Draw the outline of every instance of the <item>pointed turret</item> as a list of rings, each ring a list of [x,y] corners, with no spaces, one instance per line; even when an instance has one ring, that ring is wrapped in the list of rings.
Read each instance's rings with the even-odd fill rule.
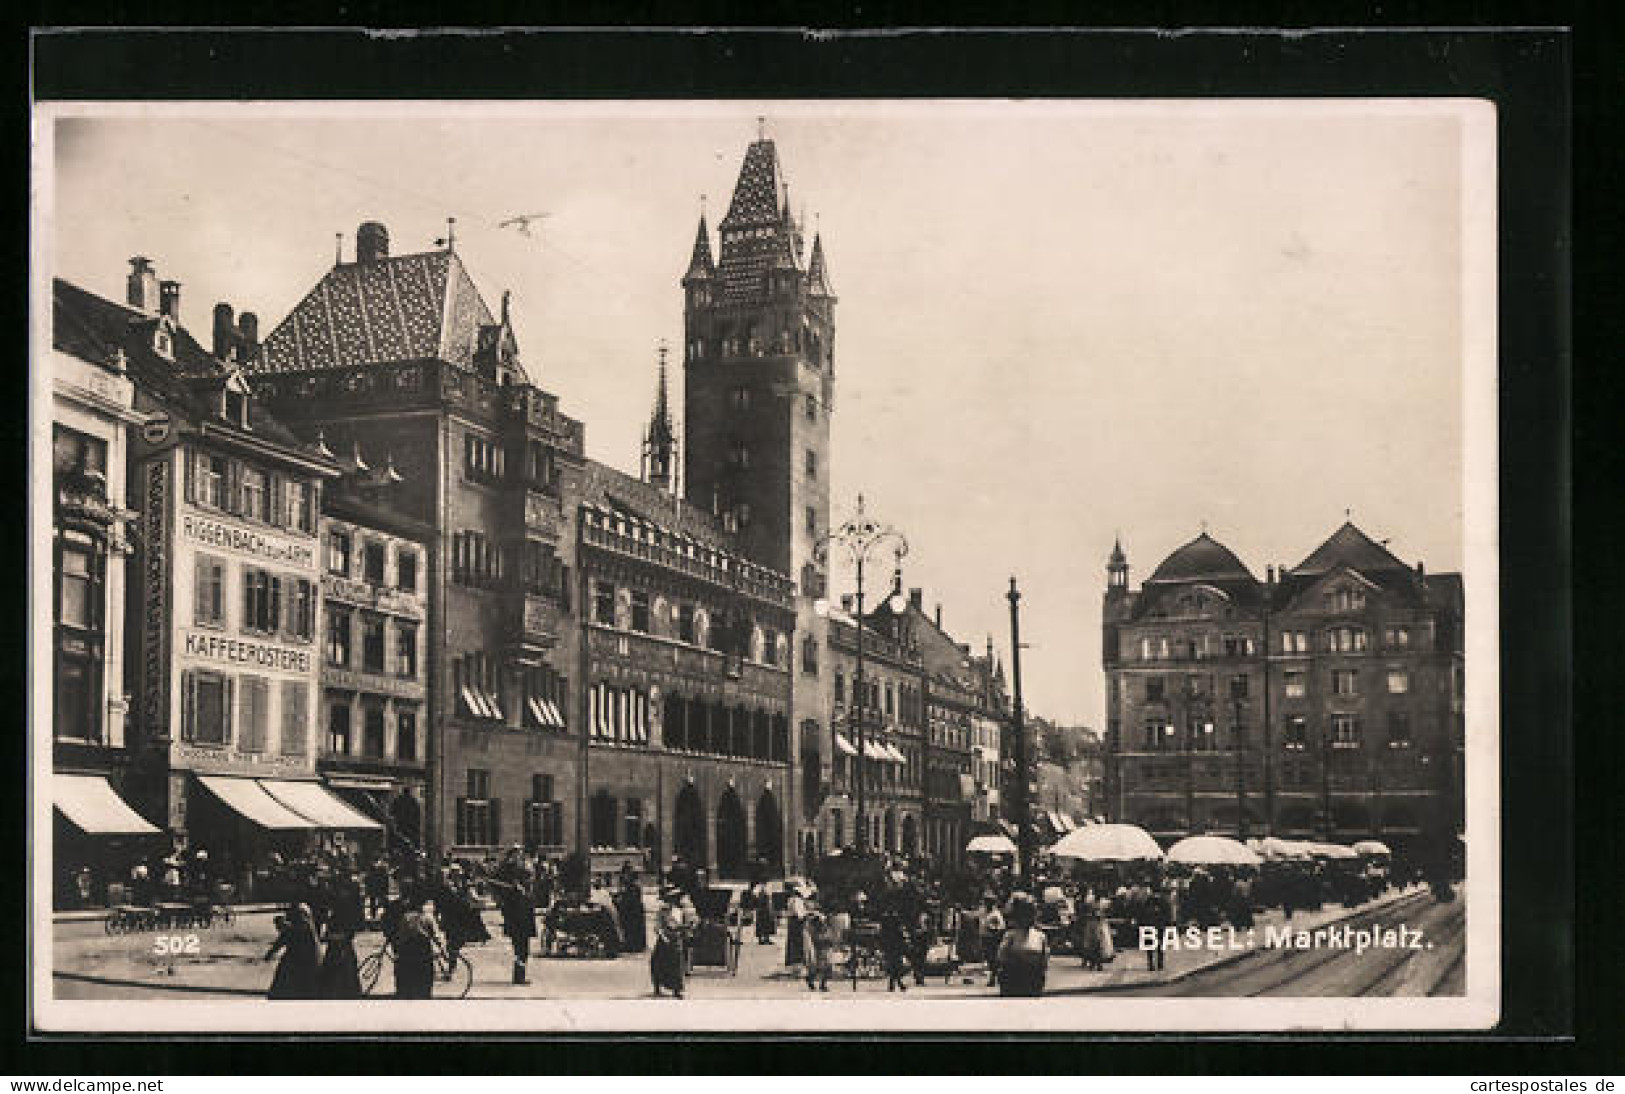
[[[1109,590],[1126,590],[1128,581],[1129,568],[1119,537],[1114,538],[1114,545],[1109,558],[1107,566]]]
[[[683,278],[684,285],[714,279],[716,271],[709,242],[709,232],[705,215],[701,213],[689,267]]]
[[[808,292],[812,296],[834,300],[834,294],[830,285],[826,261],[821,242],[821,235],[815,235],[807,273]]]
[[[660,347],[656,398],[645,434],[643,449],[643,472],[645,480],[665,490],[674,489],[676,477],[675,458],[677,443],[670,410],[667,365],[668,348],[663,342]]]

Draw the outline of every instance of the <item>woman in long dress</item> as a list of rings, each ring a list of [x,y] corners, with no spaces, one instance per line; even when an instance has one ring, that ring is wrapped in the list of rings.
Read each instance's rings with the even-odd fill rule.
[[[661,905],[655,916],[655,940],[651,955],[651,977],[656,997],[661,997],[663,990],[670,990],[675,998],[683,998],[684,984],[684,964],[683,945],[684,917],[679,905],[683,894],[675,886],[669,886],[661,891]]]
[[[432,997],[438,930],[430,909],[421,899],[413,899],[401,918],[394,935],[396,997],[400,998],[427,999]]]
[[[1010,926],[998,944],[996,957],[998,983],[1002,997],[1032,997],[1042,995],[1046,978],[1049,949],[1047,937],[1036,925],[1036,908],[1030,896],[1018,892],[1012,898],[1009,914]]]
[[[265,961],[282,952],[267,993],[269,999],[313,999],[319,996],[317,980],[319,945],[310,908],[302,903],[294,906],[285,918],[280,918],[278,936],[265,955]]]

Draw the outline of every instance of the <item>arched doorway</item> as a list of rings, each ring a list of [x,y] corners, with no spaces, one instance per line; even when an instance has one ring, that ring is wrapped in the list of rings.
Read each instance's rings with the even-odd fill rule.
[[[897,827],[895,813],[888,808],[884,817],[884,837],[883,848],[887,851],[896,851]]]
[[[708,862],[708,847],[704,808],[699,793],[693,784],[686,784],[679,793],[676,802],[674,819],[673,852],[694,868],[704,868]]]
[[[915,856],[918,851],[918,837],[915,819],[911,815],[904,818],[902,826],[902,852],[909,857]]]
[[[730,787],[724,792],[718,806],[716,821],[716,855],[717,875],[721,878],[738,879],[746,876],[747,834],[745,814],[735,791]]]
[[[771,790],[764,790],[757,802],[755,816],[755,855],[765,864],[770,876],[779,876],[783,874],[783,827],[780,812]]]

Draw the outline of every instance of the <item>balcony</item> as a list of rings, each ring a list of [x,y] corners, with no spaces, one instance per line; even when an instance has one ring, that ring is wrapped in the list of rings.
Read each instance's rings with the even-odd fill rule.
[[[546,649],[557,647],[565,628],[564,611],[557,599],[532,591],[525,591],[522,596],[516,596],[513,602],[513,629],[516,643],[524,646]]]

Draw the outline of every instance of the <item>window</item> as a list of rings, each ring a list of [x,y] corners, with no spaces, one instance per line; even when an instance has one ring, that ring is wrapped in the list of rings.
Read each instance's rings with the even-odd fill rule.
[[[845,701],[845,679],[844,674],[841,670],[837,669],[834,676],[834,701],[838,704],[843,704]]]
[[[816,396],[812,394],[805,395],[804,408],[805,416],[808,421],[817,421],[818,407]]]
[[[364,614],[362,618],[362,670],[371,673],[383,673],[385,669],[385,622],[381,616]]]
[[[1331,676],[1333,694],[1337,696],[1354,696],[1358,694],[1358,671],[1354,670],[1337,669],[1332,671]]]
[[[1192,697],[1204,698],[1208,696],[1210,692],[1208,677],[1198,674],[1191,674],[1187,676],[1186,689],[1186,694]]]
[[[458,801],[456,836],[457,843],[464,845],[490,846],[500,841],[499,802],[490,797],[490,774],[488,770],[467,769],[466,795]]]
[[[767,665],[777,667],[779,663],[778,652],[778,643],[779,639],[778,632],[771,628],[763,628],[763,651],[762,662]]]
[[[349,531],[335,528],[329,531],[328,539],[327,566],[329,573],[346,577],[350,574],[351,558],[351,537]]]
[[[268,735],[269,684],[264,678],[245,675],[238,680],[238,746],[243,752],[260,753],[265,751]]]
[[[1365,595],[1363,591],[1349,588],[1341,588],[1329,594],[1327,598],[1328,611],[1340,612],[1359,611],[1365,607]]]
[[[396,711],[396,757],[401,760],[412,761],[417,758],[416,711],[408,709],[402,709]]]
[[[1306,694],[1306,673],[1299,671],[1288,671],[1283,674],[1284,686],[1284,693],[1287,698],[1304,698]]]
[[[530,484],[547,492],[556,492],[559,480],[558,470],[554,451],[550,446],[532,441],[528,448],[530,460],[529,473]]]
[[[417,588],[417,556],[414,552],[402,550],[397,557],[397,585],[400,590],[407,592],[415,592]]]
[[[455,534],[453,538],[453,577],[458,583],[477,588],[491,588],[500,584],[505,569],[502,547],[491,542],[484,533],[477,531],[463,531]]]
[[[602,848],[616,846],[616,825],[617,803],[607,792],[600,790],[593,797],[590,804],[589,825],[589,842],[593,848]]]
[[[196,499],[200,504],[219,509],[226,508],[226,490],[229,462],[225,457],[217,455],[200,455],[196,465],[198,479]]]
[[[1389,694],[1407,694],[1409,689],[1409,676],[1407,671],[1403,669],[1390,669],[1387,673],[1387,690]]]
[[[195,624],[206,626],[224,626],[224,583],[225,565],[221,560],[200,554],[196,559]]]
[[[562,600],[565,584],[564,567],[551,544],[526,540],[525,579],[527,589],[532,593]]]
[[[567,728],[565,713],[567,708],[565,679],[550,666],[542,665],[529,668],[524,673],[525,698],[524,703],[526,723],[530,728],[561,731]]]
[[[615,611],[616,589],[612,583],[599,581],[594,583],[594,602],[593,621],[603,626],[615,626]]]
[[[452,662],[453,680],[461,712],[464,717],[496,721],[504,720],[499,691],[498,671],[496,665],[482,653],[468,653]]]
[[[887,682],[884,688],[884,710],[886,717],[891,718],[894,714],[895,708],[893,683]]]
[[[269,481],[267,473],[258,469],[246,467],[242,470],[240,482],[240,510],[243,515],[262,522],[268,522],[270,517]]]
[[[1408,748],[1411,744],[1411,729],[1409,712],[1404,710],[1390,710],[1387,717],[1388,748]]]
[[[98,568],[96,554],[88,538],[78,543],[64,539],[60,551],[57,623],[83,629],[95,629],[99,622],[99,591]]]
[[[1367,634],[1362,628],[1338,627],[1328,631],[1326,647],[1328,651],[1344,653],[1351,652],[1364,652],[1367,648]]]
[[[631,595],[631,629],[641,633],[648,633],[650,629],[650,602],[649,593],[642,591],[633,591]]]
[[[816,675],[819,669],[818,642],[814,636],[810,635],[804,637],[802,644],[802,670],[805,674]]]
[[[533,846],[555,847],[563,845],[562,804],[556,800],[554,775],[537,774],[532,776],[531,798],[526,804],[524,840],[527,844]]]
[[[329,664],[338,667],[345,668],[349,666],[351,658],[351,629],[352,611],[347,608],[331,605],[327,609],[326,629],[327,633],[327,659]]]
[[[623,846],[628,847],[640,847],[643,843],[643,802],[639,799],[630,798],[625,801],[625,820]]]
[[[748,446],[742,441],[735,440],[732,444],[730,452],[730,462],[736,469],[745,470],[750,467],[750,451]]]
[[[1148,677],[1145,681],[1145,698],[1147,702],[1159,702],[1165,700],[1165,685],[1162,677]]]
[[[275,633],[279,628],[281,616],[281,579],[257,568],[244,568],[244,611],[241,629],[266,634]]]
[[[222,674],[205,670],[189,670],[183,676],[183,740],[199,744],[226,745],[231,739],[232,680]]]
[[[367,758],[382,759],[385,753],[385,716],[383,706],[375,704],[368,704],[364,711],[362,743],[362,755]]]
[[[1308,653],[1308,636],[1306,632],[1298,631],[1281,631],[1281,653]]]
[[[677,620],[677,636],[681,641],[692,644],[696,642],[695,609],[694,604],[686,603],[679,603],[676,610]]]
[[[58,424],[53,426],[53,471],[57,475],[99,476],[105,480],[107,444],[103,440]]]
[[[1307,748],[1308,735],[1306,718],[1302,716],[1291,716],[1286,719],[1283,742],[1284,746],[1287,750],[1301,751]]]
[[[1385,644],[1392,648],[1408,648],[1410,644],[1410,628],[1403,626],[1387,628],[1385,632]]]
[[[401,622],[397,624],[396,635],[394,672],[398,676],[411,679],[417,677],[417,627],[414,623]]]
[[[376,586],[384,586],[386,550],[383,544],[369,542],[363,547],[362,556],[363,579],[369,584]]]
[[[1249,678],[1245,675],[1236,675],[1230,679],[1230,695],[1232,699],[1244,699],[1248,697],[1249,689]]]
[[[818,521],[816,508],[812,506],[806,506],[804,518],[806,531],[809,536],[816,536],[818,533]]]
[[[1145,721],[1143,728],[1143,744],[1146,751],[1160,751],[1165,749],[1169,746],[1174,731],[1172,725],[1159,718],[1150,718]]]
[[[504,473],[504,450],[499,444],[488,438],[469,432],[465,437],[465,477],[471,481],[490,483],[500,482]]]
[[[295,638],[308,641],[314,636],[315,594],[313,582],[302,579],[290,579],[290,587],[287,626],[288,633]]]
[[[328,752],[337,755],[349,755],[351,741],[350,714],[350,707],[347,702],[332,702],[328,709]]]
[[[286,681],[282,684],[280,752],[286,756],[303,756],[307,747],[307,723],[309,703],[309,686],[299,681]]]
[[[807,478],[816,478],[818,470],[818,463],[816,450],[811,449],[806,449],[804,455],[804,465]]]
[[[54,707],[55,735],[60,738],[85,741],[100,740],[98,666],[96,659],[59,650],[56,663],[56,699]]]
[[[1331,722],[1333,748],[1357,748],[1360,743],[1360,729],[1358,717],[1352,714],[1340,713],[1332,715]]]
[[[1187,748],[1196,751],[1212,751],[1216,746],[1216,736],[1214,724],[1211,720],[1201,717],[1191,717],[1187,723],[1186,740]]]
[[[282,521],[287,527],[309,532],[314,530],[312,491],[307,484],[297,481],[287,481],[282,488],[283,508]]]

